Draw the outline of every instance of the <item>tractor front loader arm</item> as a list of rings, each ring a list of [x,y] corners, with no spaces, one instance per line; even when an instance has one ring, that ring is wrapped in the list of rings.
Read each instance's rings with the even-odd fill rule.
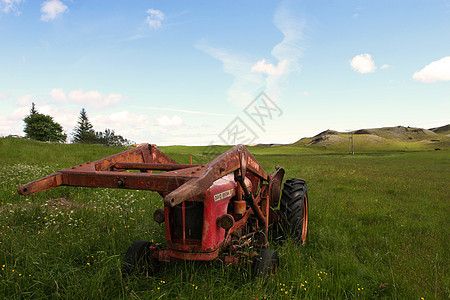
[[[186,200],[199,195],[204,192],[219,178],[239,170],[243,179],[247,175],[260,180],[269,181],[269,177],[252,155],[243,145],[237,145],[205,165],[194,165],[178,164],[161,152],[153,145],[146,144],[93,162],[89,162],[59,171],[48,176],[18,187],[18,194],[26,195],[35,193],[60,186],[96,187],[147,190],[157,191],[163,195],[165,205],[172,207]],[[151,173],[151,170],[162,170],[168,172],[162,173]],[[127,170],[137,170],[141,172],[123,172]]]
[[[26,184],[19,187],[18,190],[18,194],[23,195],[27,195],[36,193],[42,191],[57,187],[63,185],[63,177],[62,173],[58,172],[55,173],[50,175],[32,182]]]
[[[182,185],[177,189],[165,196],[164,201],[165,205],[172,207],[186,200],[199,195],[211,186],[214,181],[228,174],[240,169],[243,177],[245,177],[246,170],[248,170],[261,179],[268,181],[269,178],[267,174],[244,145],[237,145],[205,165],[202,166],[192,173],[193,178]]]
[[[150,190],[167,193],[175,189],[193,177],[181,175],[174,177],[175,173],[197,167],[196,165],[188,165],[178,164],[161,152],[153,145],[145,144],[145,145],[128,150],[96,161],[83,164],[59,171],[48,176],[18,187],[18,193],[22,195],[27,195],[35,193],[60,186],[103,187],[112,188],[139,189]],[[148,173],[148,170],[172,170],[171,172],[156,174]],[[128,169],[139,170],[142,173],[130,172],[123,172]]]

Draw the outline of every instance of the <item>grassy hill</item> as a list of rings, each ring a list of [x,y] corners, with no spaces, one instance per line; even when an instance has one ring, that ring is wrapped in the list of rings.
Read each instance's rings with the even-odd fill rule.
[[[450,132],[449,125],[436,128],[427,129],[399,126],[368,129],[362,129],[353,131],[353,142],[355,152],[388,151],[414,151],[443,150],[448,150],[450,146]],[[332,130],[326,130],[313,137],[303,138],[292,145],[308,148],[342,152],[348,151],[349,147],[349,133],[345,132],[339,132]]]
[[[448,135],[450,132],[450,124],[445,125],[440,127],[432,128],[430,130],[436,133],[444,133]]]

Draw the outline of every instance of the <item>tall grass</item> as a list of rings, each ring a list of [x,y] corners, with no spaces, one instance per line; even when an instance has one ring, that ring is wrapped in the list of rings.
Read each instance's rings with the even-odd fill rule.
[[[302,151],[283,155],[265,152],[263,148],[252,148],[256,158],[270,173],[277,164],[286,169],[286,178],[304,178],[308,184],[310,203],[309,237],[305,246],[298,246],[292,241],[270,244],[280,253],[280,265],[276,274],[264,280],[252,280],[249,266],[227,267],[220,261],[206,263],[192,262],[180,262],[164,265],[154,277],[132,276],[124,279],[121,275],[122,258],[129,245],[136,240],[148,240],[164,244],[165,236],[163,225],[156,224],[151,217],[154,210],[163,206],[159,194],[145,191],[61,187],[29,196],[18,196],[16,190],[18,186],[64,168],[110,155],[125,149],[85,145],[68,145],[40,143],[19,139],[0,139],[0,298],[83,298],[104,299],[117,298],[184,299],[275,299],[396,298],[411,299],[448,298],[450,293],[448,249],[450,208],[449,204],[450,156],[448,152],[385,153],[374,155],[301,155]],[[182,163],[189,163],[189,149],[195,162],[206,162],[228,148],[219,146],[211,155],[205,148],[168,147],[163,150]]]

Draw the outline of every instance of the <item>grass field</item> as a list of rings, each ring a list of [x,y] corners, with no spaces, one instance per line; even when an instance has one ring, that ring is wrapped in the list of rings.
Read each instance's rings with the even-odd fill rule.
[[[166,242],[164,228],[156,223],[151,216],[156,208],[162,207],[162,199],[155,193],[140,191],[62,187],[29,196],[19,196],[16,191],[18,186],[64,168],[110,155],[125,149],[86,145],[68,145],[41,143],[21,139],[0,138],[0,298],[32,298],[101,299],[124,298],[159,299],[322,299],[356,298],[448,299],[450,295],[449,259],[448,255],[450,231],[450,153],[446,151],[406,152],[382,152],[350,156],[316,150],[306,150],[300,147],[250,148],[267,172],[272,172],[275,164],[286,168],[286,178],[302,178],[308,182],[310,218],[308,240],[303,247],[291,242],[271,245],[280,253],[280,265],[276,274],[266,280],[252,280],[247,267],[226,267],[219,261],[208,263],[181,262],[165,265],[155,277],[121,277],[122,257],[131,243],[140,240],[150,240],[161,243]],[[181,163],[188,163],[192,153],[194,162],[205,162],[228,148],[217,146],[209,156],[207,147],[160,147],[166,153]]]

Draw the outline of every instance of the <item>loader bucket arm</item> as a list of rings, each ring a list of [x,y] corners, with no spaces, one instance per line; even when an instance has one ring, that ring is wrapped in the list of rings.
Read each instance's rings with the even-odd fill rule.
[[[164,205],[172,207],[186,200],[199,195],[212,185],[214,181],[228,174],[240,169],[245,177],[246,170],[250,171],[261,179],[268,181],[269,178],[267,174],[244,145],[237,145],[213,160],[199,169],[196,173],[194,178],[188,181],[164,197]]]
[[[128,150],[96,161],[83,164],[62,170],[45,177],[23,185],[18,188],[18,193],[22,195],[28,195],[60,186],[109,187],[118,188],[145,189],[169,191],[179,186],[179,183],[174,184],[170,179],[167,183],[163,182],[165,178],[164,174],[138,173],[131,173],[121,172],[127,169],[136,169],[147,172],[147,170],[156,169],[175,169],[196,167],[192,165],[184,165],[178,164],[161,152],[153,145],[145,144],[145,145]],[[147,177],[153,175],[154,179],[151,183],[142,181]],[[183,181],[182,176],[178,181]]]
[[[145,145],[116,154],[96,161],[83,164],[59,171],[48,176],[23,185],[18,188],[18,193],[22,195],[28,195],[60,186],[96,187],[147,190],[156,191],[164,196],[164,202],[166,206],[174,206],[186,200],[199,195],[205,191],[218,179],[239,169],[244,176],[247,171],[262,180],[269,181],[269,177],[252,155],[243,145],[235,146],[205,165],[196,165],[178,164],[160,151],[153,145],[145,144]],[[149,173],[150,169],[168,171],[164,173]],[[138,170],[142,172],[123,172],[127,170]]]

